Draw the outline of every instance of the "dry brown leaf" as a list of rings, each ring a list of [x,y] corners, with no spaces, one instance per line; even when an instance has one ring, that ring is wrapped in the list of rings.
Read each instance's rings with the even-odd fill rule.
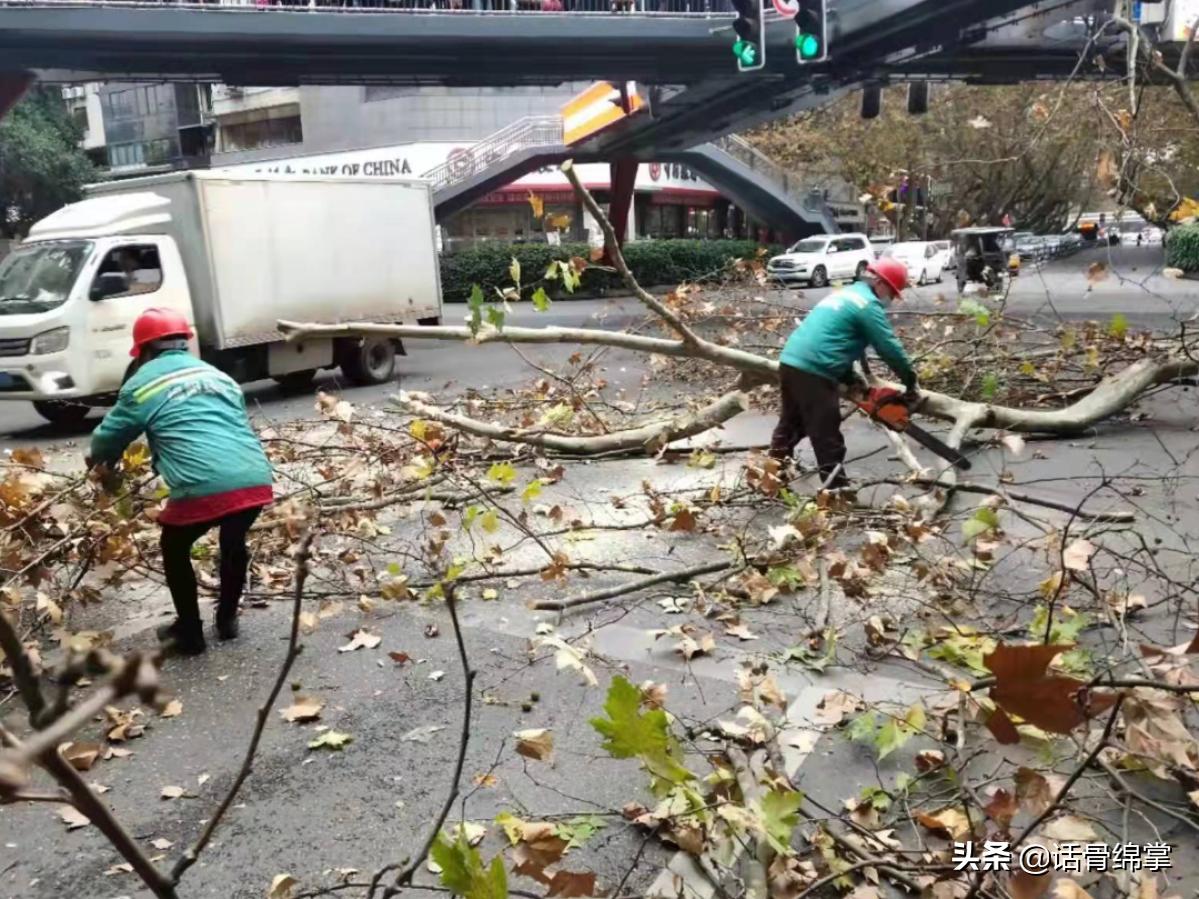
[[[668,688],[665,684],[657,683],[647,680],[640,686],[641,696],[641,703],[645,708],[650,710],[657,709],[664,709]]]
[[[1062,842],[1076,843],[1094,841],[1098,839],[1098,835],[1094,829],[1087,821],[1072,815],[1064,815],[1052,821],[1044,827],[1042,832],[1045,837]]]
[[[817,877],[816,871],[812,862],[782,855],[776,856],[769,869],[769,896],[773,899],[797,899]]]
[[[372,633],[365,628],[356,630],[349,635],[350,643],[340,647],[338,651],[343,653],[355,651],[361,648],[373,649],[379,646],[382,641],[382,637]]]
[[[160,794],[160,798],[169,800],[181,798],[185,795],[185,791],[182,787],[171,785],[163,787]]]
[[[918,812],[916,816],[919,823],[932,832],[954,841],[961,841],[967,839],[970,833],[970,820],[961,809],[956,807],[948,807],[933,814]]]
[[[63,757],[78,771],[90,771],[104,748],[99,744],[87,742],[72,742],[63,745],[60,750]]]
[[[915,758],[916,767],[919,772],[924,773],[935,770],[945,765],[945,756],[943,752],[939,750],[923,750],[918,752]]]
[[[91,821],[77,809],[73,806],[65,805],[60,808],[59,815],[60,819],[64,822],[68,831],[79,829],[90,825]]]
[[[554,874],[548,886],[547,897],[562,897],[562,899],[571,899],[571,897],[591,897],[597,895],[596,888],[596,876],[594,872],[572,872],[559,870]]]
[[[116,863],[101,873],[105,876],[112,876],[120,874],[128,874],[133,873],[133,866],[129,863]]]
[[[1112,707],[1117,699],[1115,694],[1087,690],[1087,684],[1074,678],[1047,675],[1046,670],[1053,658],[1072,647],[1061,645],[1028,645],[1010,646],[1002,643],[984,659],[984,663],[996,677],[996,684],[990,689],[990,697],[1007,713],[1016,715],[1042,729],[1053,733],[1068,734],[1091,718]]]
[[[863,701],[856,696],[840,690],[835,690],[825,695],[817,706],[814,718],[815,722],[819,724],[833,726],[837,725],[849,715],[863,707]]]
[[[1083,572],[1088,571],[1089,567],[1089,561],[1096,551],[1096,547],[1088,540],[1080,538],[1073,541],[1063,552],[1063,564],[1066,569]]]
[[[761,700],[782,710],[786,709],[786,699],[773,674],[769,672],[757,686],[757,691]]]
[[[293,723],[301,723],[313,721],[319,719],[324,704],[321,700],[310,697],[296,696],[292,704],[286,708],[280,710],[280,715],[287,721]]]
[[[987,815],[1005,830],[1010,826],[1012,820],[1020,808],[1017,798],[1006,790],[1001,788],[996,790],[984,809]]]
[[[543,761],[550,759],[553,749],[553,733],[547,729],[531,729],[515,732],[514,736],[517,740],[516,752],[521,755],[534,760]]]
[[[163,838],[158,838],[151,841],[151,845],[156,849],[161,851],[165,851],[169,849],[174,845],[173,841]]]
[[[495,788],[498,784],[498,780],[494,774],[488,773],[483,774],[474,775],[473,782],[475,786],[483,788]]]
[[[172,699],[167,703],[159,713],[161,718],[170,718],[179,716],[183,710],[182,702],[178,699]]]
[[[389,656],[394,663],[398,666],[402,666],[411,661],[411,657],[406,653],[393,651],[388,653]]]
[[[1046,875],[1037,875],[1029,873],[1015,865],[1016,870],[1007,881],[1008,890],[1013,899],[1041,899],[1053,884],[1053,877]]]
[[[1090,285],[1093,286],[1106,280],[1108,276],[1108,268],[1106,264],[1102,262],[1097,261],[1090,264],[1086,272],[1086,278]]]
[[[1002,708],[996,708],[988,717],[985,724],[988,729],[995,737],[999,743],[1006,745],[1017,745],[1020,741],[1020,735],[1015,725]]]
[[[1091,895],[1076,882],[1069,878],[1060,878],[1055,882],[1053,893],[1055,899],[1092,899]]]
[[[289,874],[278,874],[273,878],[267,894],[267,899],[291,899],[293,888],[299,884],[298,879]]]
[[[1034,815],[1040,815],[1051,807],[1055,794],[1051,784],[1047,777],[1027,767],[1020,767],[1015,774],[1016,796],[1023,807],[1030,813]]]
[[[746,625],[738,621],[735,623],[726,623],[725,628],[726,635],[735,637],[744,642],[758,640],[759,638],[756,634],[752,633]]]

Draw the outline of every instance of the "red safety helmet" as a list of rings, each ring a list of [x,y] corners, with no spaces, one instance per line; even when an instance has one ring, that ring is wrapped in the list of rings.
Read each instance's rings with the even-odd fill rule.
[[[887,284],[899,295],[909,285],[907,266],[901,262],[888,256],[870,263],[867,267],[868,271]]]
[[[134,357],[139,356],[145,345],[157,340],[174,337],[190,339],[194,336],[186,316],[175,310],[159,308],[151,308],[139,315],[133,326],[133,345],[129,354]]]

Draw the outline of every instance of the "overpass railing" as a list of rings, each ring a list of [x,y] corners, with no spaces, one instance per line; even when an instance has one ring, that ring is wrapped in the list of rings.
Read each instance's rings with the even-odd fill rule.
[[[454,152],[446,162],[422,174],[421,178],[432,182],[435,192],[471,179],[488,171],[517,152],[532,149],[558,147],[563,145],[563,120],[558,114],[523,118],[468,147]]]
[[[717,147],[751,169],[760,173],[781,187],[784,193],[799,200],[805,208],[815,212],[825,212],[828,208],[823,196],[818,190],[812,188],[810,182],[785,169],[753,146],[750,142],[736,135],[728,135],[711,142]]]
[[[730,0],[0,0],[0,7],[32,6],[45,8],[96,7],[169,9],[189,8],[193,9],[248,12],[299,12],[310,11],[348,13],[504,14],[572,14],[680,17],[728,17],[733,11]]]

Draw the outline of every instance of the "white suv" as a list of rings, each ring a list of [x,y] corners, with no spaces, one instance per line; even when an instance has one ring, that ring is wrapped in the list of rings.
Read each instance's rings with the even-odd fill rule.
[[[818,288],[827,286],[832,280],[861,278],[869,264],[875,260],[875,255],[867,236],[863,234],[842,234],[838,235],[822,235],[806,238],[798,242],[785,253],[770,259],[767,268],[769,275],[783,283],[802,282]]]

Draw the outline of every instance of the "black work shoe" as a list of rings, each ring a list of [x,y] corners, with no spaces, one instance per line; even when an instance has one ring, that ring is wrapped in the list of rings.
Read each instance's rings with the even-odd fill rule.
[[[230,616],[224,616],[219,613],[215,616],[214,626],[218,636],[221,640],[231,640],[237,638],[239,634],[239,626],[237,612]]]
[[[158,638],[168,652],[183,655],[198,655],[206,652],[206,644],[201,627],[186,627],[178,618],[170,624],[157,629]]]

